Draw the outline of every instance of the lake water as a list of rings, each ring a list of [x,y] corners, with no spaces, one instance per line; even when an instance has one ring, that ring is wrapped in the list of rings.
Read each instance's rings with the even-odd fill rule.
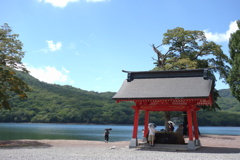
[[[0,123],[0,140],[8,140],[29,139],[33,139],[37,140],[42,139],[55,139],[78,140],[86,140],[101,141],[105,138],[103,138],[104,128],[113,128],[110,132],[110,141],[128,141],[131,139],[133,126],[131,125],[91,125],[69,124],[45,124],[23,123]],[[199,127],[201,134],[227,135],[240,135],[240,127]],[[141,130],[145,127],[139,125],[138,132],[138,136],[141,140],[142,134]],[[163,129],[163,126],[157,126],[157,130]]]

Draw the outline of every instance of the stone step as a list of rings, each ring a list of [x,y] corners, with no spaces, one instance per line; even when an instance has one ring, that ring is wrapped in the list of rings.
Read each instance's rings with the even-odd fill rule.
[[[138,145],[137,149],[138,147],[138,149],[153,150],[164,150],[179,151],[187,151],[188,149],[188,148],[187,144],[180,145],[168,144],[155,144],[152,148],[148,143],[146,144],[142,144]]]
[[[145,150],[159,150],[174,151],[186,151],[190,150],[188,149],[188,145],[186,144],[175,144],[177,145],[173,144],[156,144],[152,147],[148,144],[141,144],[137,146],[138,149]],[[195,149],[191,149],[191,150],[195,150],[201,147],[202,146],[195,146]]]

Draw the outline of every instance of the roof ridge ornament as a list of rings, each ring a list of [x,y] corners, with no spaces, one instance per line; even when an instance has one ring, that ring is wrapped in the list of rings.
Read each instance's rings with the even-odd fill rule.
[[[130,71],[122,70],[122,72],[124,72],[128,74],[127,77],[127,82],[130,82],[134,80],[135,79],[155,78],[176,78],[193,77],[201,77],[205,80],[212,79],[212,78],[213,77],[209,76],[208,72],[210,69],[214,69],[217,67],[211,67],[211,68],[193,69],[176,70],[172,70],[154,71]]]
[[[127,82],[131,82],[133,79],[133,77],[130,71],[128,71],[122,70],[122,72],[128,73],[127,78]]]

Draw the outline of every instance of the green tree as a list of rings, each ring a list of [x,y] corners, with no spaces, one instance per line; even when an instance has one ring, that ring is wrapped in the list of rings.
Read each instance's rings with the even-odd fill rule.
[[[231,91],[233,95],[234,96],[240,101],[240,65],[240,20],[239,20],[236,22],[238,26],[238,30],[235,33],[231,34],[231,36],[229,40],[229,45],[230,59],[229,61],[231,65],[231,68],[230,73],[228,78],[228,82],[230,86]]]
[[[6,22],[0,29],[0,108],[10,109],[11,108],[9,104],[8,100],[16,94],[21,98],[26,98],[27,96],[25,92],[30,90],[27,84],[21,79],[17,76],[16,75],[16,70],[28,73],[27,69],[25,67],[22,63],[21,61],[24,56],[25,52],[22,51],[22,47],[23,45],[21,41],[17,39],[19,35],[17,34],[12,34],[12,30],[11,29]]]
[[[153,43],[152,47],[154,51],[157,55],[157,59],[154,59],[156,66],[153,70],[168,70],[191,69],[208,68],[212,67],[211,74],[214,78],[214,72],[218,72],[220,74],[220,78],[223,78],[224,82],[226,82],[229,70],[228,61],[228,57],[222,52],[221,46],[211,41],[207,41],[207,40],[203,31],[189,30],[184,30],[184,28],[177,27],[177,28],[167,31],[164,35],[161,45],[156,47]],[[165,125],[167,128],[167,122],[170,118],[170,112],[165,112]],[[168,50],[163,54],[158,48],[163,46],[167,46]],[[214,95],[214,100],[216,101],[219,95],[216,89]],[[216,103],[210,108],[220,108]],[[215,86],[215,81],[213,86]]]
[[[97,112],[98,111],[97,108],[86,108],[82,109],[82,118],[84,122],[88,124],[91,123],[93,118],[94,118],[94,116]]]
[[[222,52],[221,46],[211,41],[207,41],[205,35],[203,31],[197,31],[185,30],[182,28],[178,27],[168,31],[164,35],[162,42],[162,44],[157,47],[153,44],[152,46],[154,51],[157,53],[156,68],[153,70],[169,70],[190,69],[205,68],[214,67],[212,72],[220,72],[220,78],[226,79],[229,71],[229,67],[227,65],[228,61],[228,57]],[[163,53],[157,48],[164,45],[169,47],[165,54]]]

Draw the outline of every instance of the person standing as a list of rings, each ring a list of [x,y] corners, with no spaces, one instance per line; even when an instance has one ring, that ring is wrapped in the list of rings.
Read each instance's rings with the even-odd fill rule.
[[[149,131],[148,140],[151,147],[153,147],[154,146],[155,134],[156,131],[155,126],[153,123],[149,123],[148,127]]]
[[[173,132],[174,130],[174,128],[173,123],[169,123],[169,132]]]
[[[110,135],[109,129],[105,129],[104,135],[105,141],[105,143],[108,143],[109,139],[109,133]]]
[[[178,129],[177,127],[176,133],[177,133],[183,136],[183,124],[179,124]]]

